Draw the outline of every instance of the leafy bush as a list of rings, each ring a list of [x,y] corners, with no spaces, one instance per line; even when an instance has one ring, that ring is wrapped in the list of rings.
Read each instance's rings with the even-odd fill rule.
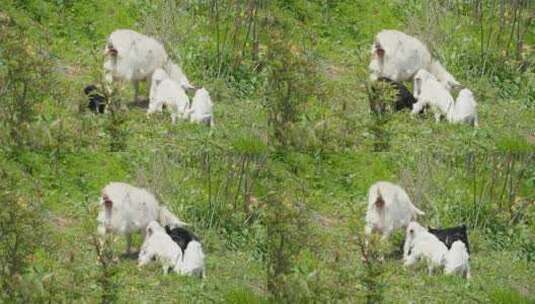
[[[273,301],[283,303],[302,303],[313,298],[303,275],[309,275],[300,273],[298,265],[305,264],[299,259],[307,250],[308,244],[310,217],[309,211],[304,203],[304,193],[288,174],[277,167],[271,167],[270,189],[280,189],[280,191],[270,191],[265,199],[267,207],[263,222],[266,228],[266,245],[267,249],[265,263],[267,271],[267,286]]]
[[[8,165],[5,159],[0,159],[0,200],[4,203],[0,211],[0,266],[0,287],[3,291],[0,296],[0,300],[8,302],[26,302],[38,299],[47,292],[28,293],[24,287],[31,287],[36,286],[41,278],[28,276],[32,262],[35,258],[35,251],[45,245],[45,231],[43,221],[44,214],[39,197],[38,189],[33,188],[34,185],[27,185],[21,181],[30,179],[28,175],[20,171],[16,167]]]
[[[263,104],[268,114],[268,124],[272,129],[272,144],[284,149],[294,145],[299,147],[298,143],[307,138],[303,129],[296,128],[296,124],[301,118],[301,114],[306,104],[314,104],[320,93],[321,80],[315,67],[312,53],[308,50],[299,46],[296,42],[292,41],[291,35],[292,31],[291,27],[295,26],[279,16],[276,11],[267,19],[265,27],[271,29],[271,35],[268,45],[268,51],[266,59],[269,64],[265,67],[266,79],[263,91]]]
[[[21,18],[13,19],[9,16],[4,20],[0,21],[0,37],[2,44],[0,51],[0,83],[2,87],[0,94],[2,101],[2,108],[0,112],[0,119],[2,128],[1,135],[6,151],[12,151],[15,156],[17,150],[28,148],[45,146],[47,142],[43,138],[33,137],[34,133],[40,133],[35,125],[37,119],[41,114],[37,112],[37,107],[43,104],[49,95],[44,92],[53,85],[53,77],[42,77],[42,75],[52,74],[50,58],[47,57],[47,42],[43,39],[38,42],[28,38],[27,32],[33,25],[31,21]]]

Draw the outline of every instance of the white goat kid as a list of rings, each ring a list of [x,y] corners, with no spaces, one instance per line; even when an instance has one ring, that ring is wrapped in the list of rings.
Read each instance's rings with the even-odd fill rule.
[[[189,242],[184,252],[183,258],[177,266],[178,272],[182,274],[189,275],[197,276],[201,278],[205,278],[205,264],[204,262],[205,256],[200,242],[194,240]]]
[[[442,115],[447,116],[449,112],[454,110],[454,100],[449,91],[444,88],[433,75],[426,70],[420,69],[416,74],[414,78],[414,95],[417,101],[413,106],[411,113],[414,115],[418,113],[427,105],[429,105],[434,114],[435,121],[439,122]]]
[[[406,238],[404,248],[404,266],[408,267],[416,263],[422,258],[426,261],[428,268],[428,273],[431,275],[434,269],[443,265],[448,251],[447,247],[434,235],[430,233],[423,227],[416,222],[412,221],[407,227],[406,232]]]
[[[152,75],[151,82],[149,97],[149,109],[152,109],[152,112],[157,111],[161,112],[163,104],[159,104],[160,108],[157,108],[156,99],[156,95],[158,86],[160,85],[162,81],[169,78],[168,74],[162,69],[158,68],[159,69],[156,69]]]
[[[371,51],[372,55],[372,59],[369,65],[370,76],[371,80],[375,80],[381,77],[386,77],[396,81],[403,81],[412,80],[414,76],[419,69],[428,69],[448,91],[459,84],[455,79],[437,60],[433,60],[429,51],[425,45],[417,39],[402,32],[394,30],[383,30],[376,35]]]
[[[461,241],[455,241],[445,257],[445,263],[444,274],[461,274],[464,278],[468,279],[472,278],[471,277],[469,262],[469,255],[467,251],[466,245]]]
[[[147,111],[147,116],[157,111],[162,111],[163,105],[165,104],[171,113],[172,123],[176,123],[177,118],[185,119],[187,117],[187,113],[190,103],[189,98],[181,86],[175,81],[169,78],[167,73],[161,69],[157,69],[154,73],[152,79],[149,102],[149,107]]]
[[[164,206],[160,206],[158,201],[153,194],[144,189],[135,187],[126,183],[112,182],[103,188],[100,203],[100,210],[97,218],[98,226],[97,230],[100,234],[111,233],[121,234],[126,236],[127,244],[127,254],[131,254],[131,246],[132,242],[131,235],[136,232],[140,232],[144,235],[145,229],[150,222],[158,220],[163,223],[172,227],[180,227],[188,225],[181,221],[166,208]]]
[[[182,252],[180,248],[171,238],[166,232],[156,221],[152,221],[146,228],[146,235],[138,257],[138,268],[150,263],[154,258],[161,264],[164,274],[167,274],[170,269],[177,271],[177,266],[182,259]]]
[[[189,116],[191,122],[203,123],[211,127],[215,126],[214,125],[213,112],[213,103],[210,96],[208,92],[205,88],[199,88],[196,92],[193,99],[191,107],[188,111],[187,115]]]
[[[476,109],[477,105],[472,91],[465,88],[459,92],[454,106],[452,110],[448,114],[448,121],[455,123],[466,123],[475,127],[478,127],[478,118]]]
[[[158,68],[162,68],[170,74],[171,78],[178,82],[185,89],[193,88],[180,68],[170,60],[162,44],[154,39],[134,31],[126,29],[120,29],[111,33],[107,40],[104,52],[107,58],[103,64],[105,79],[109,85],[114,81],[119,80],[129,81],[133,83],[135,92],[134,97],[136,102],[138,98],[139,88],[139,82],[150,79],[154,71]],[[111,90],[110,86],[107,90]]]
[[[376,183],[369,188],[368,195],[368,208],[366,216],[366,222],[365,233],[369,235],[371,232],[376,231],[382,234],[382,239],[387,239],[394,230],[407,226],[411,220],[416,218],[419,215],[424,215],[424,213],[415,207],[412,203],[406,192],[400,186],[387,182],[382,181]]]
[[[161,265],[165,274],[171,269],[175,272],[180,274],[197,276],[203,279],[205,272],[205,268],[204,261],[205,257],[200,242],[193,240],[188,243],[184,252],[160,224],[153,220],[146,228],[146,236],[140,251],[138,258],[138,267],[141,267],[149,263],[154,259],[158,261]]]

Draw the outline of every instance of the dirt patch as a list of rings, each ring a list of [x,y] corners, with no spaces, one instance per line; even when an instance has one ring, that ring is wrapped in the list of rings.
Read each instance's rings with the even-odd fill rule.
[[[330,64],[325,67],[325,73],[329,79],[334,80],[338,79],[348,72],[346,70],[346,69],[340,66],[334,65],[335,64]]]
[[[60,230],[64,230],[68,228],[73,225],[73,220],[71,219],[55,215],[51,215],[51,220],[54,225]]]
[[[317,212],[313,212],[312,215],[312,219],[321,226],[325,228],[330,227],[331,227],[336,224],[336,220],[332,219],[322,215]]]

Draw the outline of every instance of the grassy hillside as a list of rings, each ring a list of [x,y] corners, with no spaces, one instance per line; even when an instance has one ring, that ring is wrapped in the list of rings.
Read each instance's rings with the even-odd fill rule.
[[[238,303],[530,303],[535,301],[535,156],[534,152],[535,94],[535,24],[530,17],[535,7],[528,1],[483,1],[481,5],[443,1],[135,1],[7,1],[0,8],[0,195],[4,205],[0,213],[0,302]],[[383,28],[398,29],[421,38],[459,81],[476,93],[480,128],[434,122],[431,117],[413,118],[406,111],[377,119],[369,113],[367,89],[369,50],[375,34]],[[89,113],[83,89],[88,83],[102,84],[102,48],[111,30],[129,28],[158,38],[195,85],[206,86],[214,100],[216,129],[182,122],[172,126],[168,112],[147,118],[144,109],[132,103],[133,90],[129,84],[118,85],[112,99],[113,111],[102,116]],[[152,190],[202,238],[207,258],[206,280],[162,274],[158,265],[137,269],[135,260],[121,256],[126,242],[121,237],[109,237],[102,246],[95,237],[97,204],[101,189],[110,181],[123,181]],[[372,239],[370,248],[363,246],[362,234],[368,187],[380,179],[402,184],[416,205],[427,213],[419,220],[426,225],[440,227],[467,223],[472,249],[472,281],[440,275],[428,276],[423,266],[409,270],[402,268],[397,250],[403,237],[399,232],[388,243]]]

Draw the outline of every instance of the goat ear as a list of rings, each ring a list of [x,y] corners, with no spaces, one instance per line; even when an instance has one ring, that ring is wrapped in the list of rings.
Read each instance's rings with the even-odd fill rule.
[[[147,227],[147,236],[150,237],[153,233],[153,229],[151,227]]]

